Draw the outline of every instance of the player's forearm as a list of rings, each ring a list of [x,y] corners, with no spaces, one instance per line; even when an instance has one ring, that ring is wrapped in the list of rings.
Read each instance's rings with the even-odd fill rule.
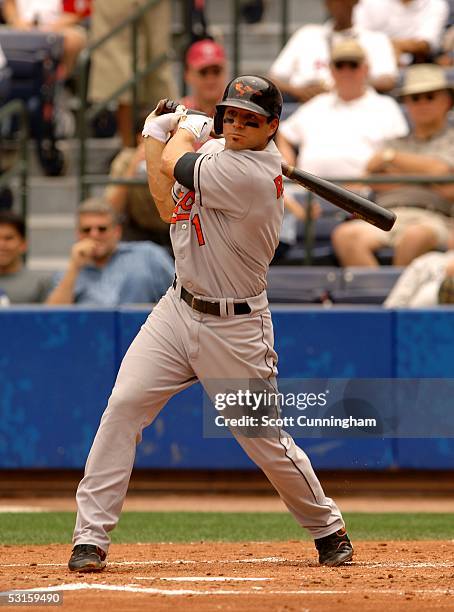
[[[75,284],[80,270],[71,262],[65,274],[55,289],[51,292],[46,301],[46,304],[53,305],[74,304],[74,294]]]
[[[145,139],[145,155],[147,171],[147,176],[149,188],[161,218],[165,222],[170,223],[173,211],[174,205],[171,195],[171,191],[174,181],[174,177],[170,178],[161,172],[161,159],[165,144],[151,137]]]
[[[174,172],[175,166],[179,159],[186,153],[194,151],[194,146],[195,136],[187,130],[183,129],[178,129],[174,136],[166,144],[161,157],[161,172],[169,178],[174,179]]]

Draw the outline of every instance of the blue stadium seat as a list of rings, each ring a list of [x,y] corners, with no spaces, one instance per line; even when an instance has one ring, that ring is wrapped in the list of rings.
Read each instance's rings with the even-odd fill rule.
[[[335,289],[340,288],[340,270],[332,267],[277,266],[270,268],[268,275],[268,297],[270,302],[289,303],[319,303],[325,300]]]
[[[403,268],[394,266],[382,266],[378,268],[351,267],[342,269],[340,276],[340,287],[333,289],[332,295],[334,303],[367,304],[382,304],[390,292],[402,272]]]
[[[0,70],[0,102],[4,102],[5,100],[9,98],[11,86],[11,69],[7,66]]]
[[[302,105],[298,102],[284,102],[282,109],[281,116],[281,121],[285,120]]]
[[[36,140],[38,156],[45,173],[49,175],[56,175],[61,174],[64,164],[63,156],[56,146],[54,102],[57,78],[57,67],[63,52],[63,37],[58,34],[43,32],[25,32],[5,27],[0,27],[0,44],[6,57],[12,74],[9,99],[19,98],[26,103],[29,116],[31,137]]]

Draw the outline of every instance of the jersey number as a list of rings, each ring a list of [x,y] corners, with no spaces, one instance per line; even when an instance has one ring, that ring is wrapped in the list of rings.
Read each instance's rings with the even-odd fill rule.
[[[192,219],[192,223],[195,229],[198,241],[199,246],[201,246],[205,245],[205,241],[202,230],[201,225],[200,219],[198,214],[195,214]]]

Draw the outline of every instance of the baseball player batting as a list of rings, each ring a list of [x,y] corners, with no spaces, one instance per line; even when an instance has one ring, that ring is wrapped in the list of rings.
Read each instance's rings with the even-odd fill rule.
[[[263,382],[263,387],[276,389],[277,357],[273,347],[273,330],[266,292],[267,271],[278,242],[283,214],[283,192],[280,155],[273,140],[278,127],[282,104],[282,94],[270,80],[256,76],[241,76],[229,82],[213,119],[198,115],[185,115],[180,106],[175,113],[162,114],[162,104],[146,119],[144,131],[149,186],[161,217],[171,224],[170,233],[176,261],[176,277],[173,284],[151,313],[126,353],[88,458],[85,473],[76,493],[78,510],[69,569],[73,571],[99,571],[105,567],[110,540],[109,533],[117,524],[133,467],[136,445],[140,441],[143,428],[150,424],[171,397],[199,380],[211,397],[213,381],[253,380]],[[232,433],[248,455],[264,472],[298,523],[310,532],[315,541],[320,564],[336,567],[352,559],[353,551],[341,514],[334,501],[326,496],[307,456],[286,432],[276,427],[274,436],[252,437],[232,428]],[[222,139],[208,141],[212,128]]]

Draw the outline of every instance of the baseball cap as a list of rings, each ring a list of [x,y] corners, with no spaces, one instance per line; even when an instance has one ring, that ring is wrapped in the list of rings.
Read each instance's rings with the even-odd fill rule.
[[[331,49],[331,62],[346,60],[356,61],[361,62],[365,60],[365,53],[363,49],[357,41],[353,39],[348,39],[335,43]]]
[[[210,66],[216,65],[221,66],[225,65],[226,61],[225,51],[221,45],[210,39],[205,39],[193,43],[189,48],[186,54],[186,63],[188,66],[197,70]]]
[[[404,77],[404,81],[402,86],[398,93],[399,97],[414,94],[425,93],[447,89],[453,89],[453,85],[448,82],[447,76],[445,71],[441,66],[433,64],[416,64],[407,68]]]

